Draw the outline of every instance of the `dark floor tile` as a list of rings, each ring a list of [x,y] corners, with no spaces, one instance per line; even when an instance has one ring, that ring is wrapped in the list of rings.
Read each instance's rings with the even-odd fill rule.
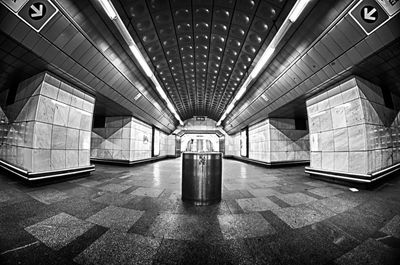
[[[5,254],[0,256],[0,263],[3,265],[9,264],[34,265],[38,264],[43,265],[68,265],[77,264],[63,256],[58,254],[54,251],[47,247],[43,244],[33,244],[25,248],[22,248]]]
[[[61,249],[57,252],[58,254],[67,258],[71,260],[76,256],[87,248],[108,230],[107,228],[101,226],[95,225],[83,234],[78,237],[73,241],[66,246]]]
[[[242,209],[236,201],[237,200],[225,200],[225,202],[229,209],[231,213],[231,214],[235,214],[244,213],[243,209]]]
[[[145,236],[149,236],[148,231],[151,226],[156,218],[159,214],[159,212],[155,211],[146,211],[134,224],[128,231],[128,233],[133,233],[140,234]]]
[[[55,210],[59,212],[64,212],[72,215],[76,217],[81,219],[85,219],[91,216],[106,207],[106,205],[100,203],[94,202],[88,199],[79,197],[72,197],[74,198],[69,198],[51,205],[50,208]]]

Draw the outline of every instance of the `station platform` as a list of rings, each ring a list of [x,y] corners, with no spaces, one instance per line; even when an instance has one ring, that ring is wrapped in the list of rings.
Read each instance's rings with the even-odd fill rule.
[[[231,160],[223,160],[223,191],[221,204],[198,207],[182,202],[180,190],[181,180],[181,157],[129,168],[122,166],[96,165],[96,171],[88,176],[34,184],[1,172],[0,180],[0,264],[7,264],[327,264],[398,264],[400,243],[400,175],[386,180],[384,184],[368,190],[350,191],[348,186],[335,184],[310,178],[304,171],[304,166],[265,169],[259,166]]]

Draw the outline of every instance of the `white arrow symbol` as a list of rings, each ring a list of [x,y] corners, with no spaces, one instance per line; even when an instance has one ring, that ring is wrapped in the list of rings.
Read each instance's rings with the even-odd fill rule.
[[[32,19],[34,17],[41,17],[43,14],[43,5],[41,4],[40,3],[39,8],[38,10],[33,4],[31,7],[31,9],[36,13],[32,13],[31,15]]]
[[[374,8],[371,10],[369,12],[367,7],[366,7],[363,9],[364,13],[364,19],[374,21],[378,18],[375,17],[371,15],[375,14],[378,11],[376,10],[378,9]]]

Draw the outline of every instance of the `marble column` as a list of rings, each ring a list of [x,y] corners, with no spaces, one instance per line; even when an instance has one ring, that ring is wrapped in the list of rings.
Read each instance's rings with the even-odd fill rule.
[[[309,159],[309,141],[308,130],[305,128],[296,128],[296,119],[289,119],[271,118],[250,127],[249,128],[249,158],[255,160],[264,162],[267,164],[285,164],[308,163]]]
[[[400,138],[399,119],[400,101],[399,97],[359,77],[353,76],[335,85],[323,93],[313,97],[307,101],[307,108],[310,131],[311,165],[305,169],[308,173],[325,177],[361,182],[371,182],[398,169],[400,158]]]
[[[105,117],[104,125],[100,128],[93,128],[91,139],[92,143],[91,154],[91,159],[95,161],[115,163],[131,164],[152,159],[152,126],[138,120],[133,117],[120,116],[118,117]],[[168,135],[159,130],[159,144],[160,152],[157,158],[160,158],[176,156],[175,135]]]
[[[94,166],[90,165],[90,136],[94,103],[94,97],[72,86],[47,71],[34,76],[20,83],[15,94],[9,90],[3,91],[0,97],[8,100],[1,102],[5,116],[0,123],[1,138],[0,161],[2,166],[27,179],[36,179],[90,172],[94,170]]]

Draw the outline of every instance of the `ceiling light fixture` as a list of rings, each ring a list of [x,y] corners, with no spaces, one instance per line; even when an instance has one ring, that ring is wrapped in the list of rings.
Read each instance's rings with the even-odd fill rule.
[[[145,73],[151,80],[155,86],[156,90],[160,95],[162,99],[166,102],[167,106],[176,119],[180,122],[178,123],[183,126],[184,124],[181,119],[173,105],[170,101],[166,93],[162,88],[154,74],[133,39],[114,7],[110,1],[111,0],[99,0],[102,7],[109,17],[113,22],[128,45],[130,49],[138,63]]]
[[[300,0],[296,2],[294,7],[291,11],[289,15],[289,20],[293,23],[295,22],[303,11],[310,0]]]
[[[217,123],[217,126],[220,126],[222,122],[226,117],[233,109],[236,102],[239,101],[246,91],[247,88],[251,81],[255,79],[261,71],[268,63],[274,53],[276,48],[291,26],[298,18],[303,11],[310,0],[297,0],[295,4],[286,18],[270,43],[267,47],[263,54],[239,90],[235,97],[229,105]]]
[[[117,18],[117,14],[114,8],[110,2],[108,1],[110,0],[99,0],[100,3],[103,8],[111,20],[113,20]]]

